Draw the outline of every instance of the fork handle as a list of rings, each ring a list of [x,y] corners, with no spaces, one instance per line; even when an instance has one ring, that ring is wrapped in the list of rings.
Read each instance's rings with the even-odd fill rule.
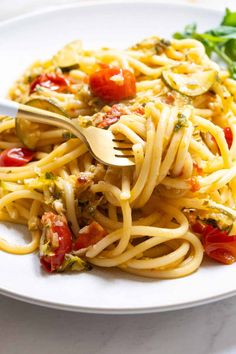
[[[87,145],[88,143],[86,139],[83,134],[83,128],[78,126],[74,127],[73,121],[61,115],[51,112],[33,107],[25,105],[9,100],[0,98],[0,115],[8,116],[19,119],[21,118],[37,123],[52,125],[68,130],[73,133],[77,137],[78,137]]]
[[[9,116],[13,118],[16,118],[18,110],[19,110],[19,104],[16,102],[1,98],[0,99],[0,115],[7,116]]]

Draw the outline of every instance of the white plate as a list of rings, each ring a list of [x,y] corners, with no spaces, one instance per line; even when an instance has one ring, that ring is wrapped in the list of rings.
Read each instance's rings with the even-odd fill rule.
[[[178,280],[152,280],[128,275],[119,271],[105,270],[94,270],[90,272],[78,274],[47,275],[41,271],[37,255],[17,256],[1,252],[0,261],[0,292],[5,295],[33,303],[57,308],[84,312],[103,313],[139,313],[172,310],[193,306],[217,300],[236,294],[236,265],[226,266],[211,263],[205,264],[193,275]],[[83,40],[85,45],[90,47],[109,46],[124,48],[139,40],[148,36],[157,34],[164,37],[170,37],[175,30],[182,30],[184,25],[194,21],[198,23],[201,30],[206,29],[218,24],[222,15],[217,12],[186,6],[181,6],[143,2],[139,3],[86,4],[61,7],[52,11],[47,11],[33,14],[2,23],[0,27],[0,76],[1,80],[0,89],[0,95],[5,95],[7,89],[22,71],[33,61],[38,58],[47,58],[63,45],[69,41],[79,38]],[[12,225],[8,226],[0,225],[0,234],[21,238],[22,228],[19,232]]]

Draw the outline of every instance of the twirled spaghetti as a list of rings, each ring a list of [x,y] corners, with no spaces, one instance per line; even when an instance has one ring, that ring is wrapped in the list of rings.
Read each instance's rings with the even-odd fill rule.
[[[206,55],[204,47],[200,42],[190,39],[166,41],[156,37],[151,37],[126,50],[120,51],[114,49],[84,50],[80,45],[66,47],[65,56],[76,56],[76,65],[58,66],[58,55],[47,61],[34,63],[16,83],[9,93],[10,98],[22,103],[39,99],[49,100],[72,118],[78,117],[82,125],[91,124],[110,129],[133,143],[135,166],[121,169],[102,165],[94,160],[83,143],[66,132],[54,127],[35,125],[34,130],[35,149],[33,161],[21,167],[0,167],[0,220],[28,225],[33,241],[23,246],[10,244],[6,238],[0,240],[0,249],[15,254],[25,254],[38,250],[41,237],[41,255],[53,256],[58,246],[58,233],[45,234],[45,226],[50,228],[52,219],[45,223],[46,215],[63,215],[64,219],[56,220],[58,228],[66,219],[73,234],[73,244],[83,236],[91,237],[89,227],[93,225],[101,231],[99,237],[76,248],[72,247],[64,256],[58,270],[65,270],[81,258],[81,269],[87,263],[101,267],[118,267],[125,271],[143,276],[157,278],[175,278],[187,275],[197,270],[202,261],[204,249],[198,232],[192,226],[199,222],[203,225],[213,224],[220,230],[227,230],[230,236],[236,231],[236,167],[235,163],[236,149],[236,124],[236,82]],[[114,67],[129,71],[134,74],[136,82],[136,93],[134,97],[107,103],[92,92],[89,77],[94,73]],[[0,126],[0,146],[1,150],[22,147],[22,137],[15,131],[15,120],[2,116]],[[60,91],[60,84],[50,82],[50,76],[39,81],[39,76],[52,74],[67,79],[67,88]],[[117,74],[111,78],[115,84],[123,86],[122,75]],[[232,143],[224,133],[224,128],[232,133]]]

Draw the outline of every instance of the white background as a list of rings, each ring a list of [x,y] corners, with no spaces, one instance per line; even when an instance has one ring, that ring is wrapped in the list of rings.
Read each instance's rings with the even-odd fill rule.
[[[23,303],[0,296],[0,354],[118,354],[122,353],[141,354],[236,354],[236,297],[220,302],[191,309],[159,314],[127,316],[90,315],[53,310]],[[39,9],[67,3],[67,0],[0,0],[0,21],[19,14]],[[223,9],[227,6],[236,9],[236,0],[175,0],[171,2],[189,3],[206,7],[219,8]]]

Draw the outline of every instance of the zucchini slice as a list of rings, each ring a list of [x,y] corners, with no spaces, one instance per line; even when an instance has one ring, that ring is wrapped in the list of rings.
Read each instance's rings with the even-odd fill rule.
[[[68,116],[64,109],[63,109],[56,103],[50,99],[40,98],[33,98],[35,99],[31,99],[25,103],[28,105],[37,108],[55,113],[68,117]]]
[[[82,49],[82,45],[81,41],[77,40],[72,42],[68,44],[59,51],[57,53],[53,58],[53,61],[56,66],[60,67],[63,72],[66,72],[79,68],[78,59],[78,55],[81,53]]]
[[[40,139],[40,132],[39,125],[40,127],[41,128],[46,128],[46,126],[41,124],[33,123],[25,119],[21,118],[16,118],[16,133],[21,142],[28,148],[32,150],[34,150],[37,144]],[[50,99],[34,98],[25,103],[30,106],[56,113],[62,115],[67,116],[66,112],[53,102]]]
[[[192,97],[201,95],[208,91],[215,82],[217,78],[217,71],[211,69],[204,71],[200,71],[188,73],[185,74],[176,72],[178,70],[178,66],[177,66],[164,70],[162,73],[162,78],[165,84],[174,90],[184,95]]]

